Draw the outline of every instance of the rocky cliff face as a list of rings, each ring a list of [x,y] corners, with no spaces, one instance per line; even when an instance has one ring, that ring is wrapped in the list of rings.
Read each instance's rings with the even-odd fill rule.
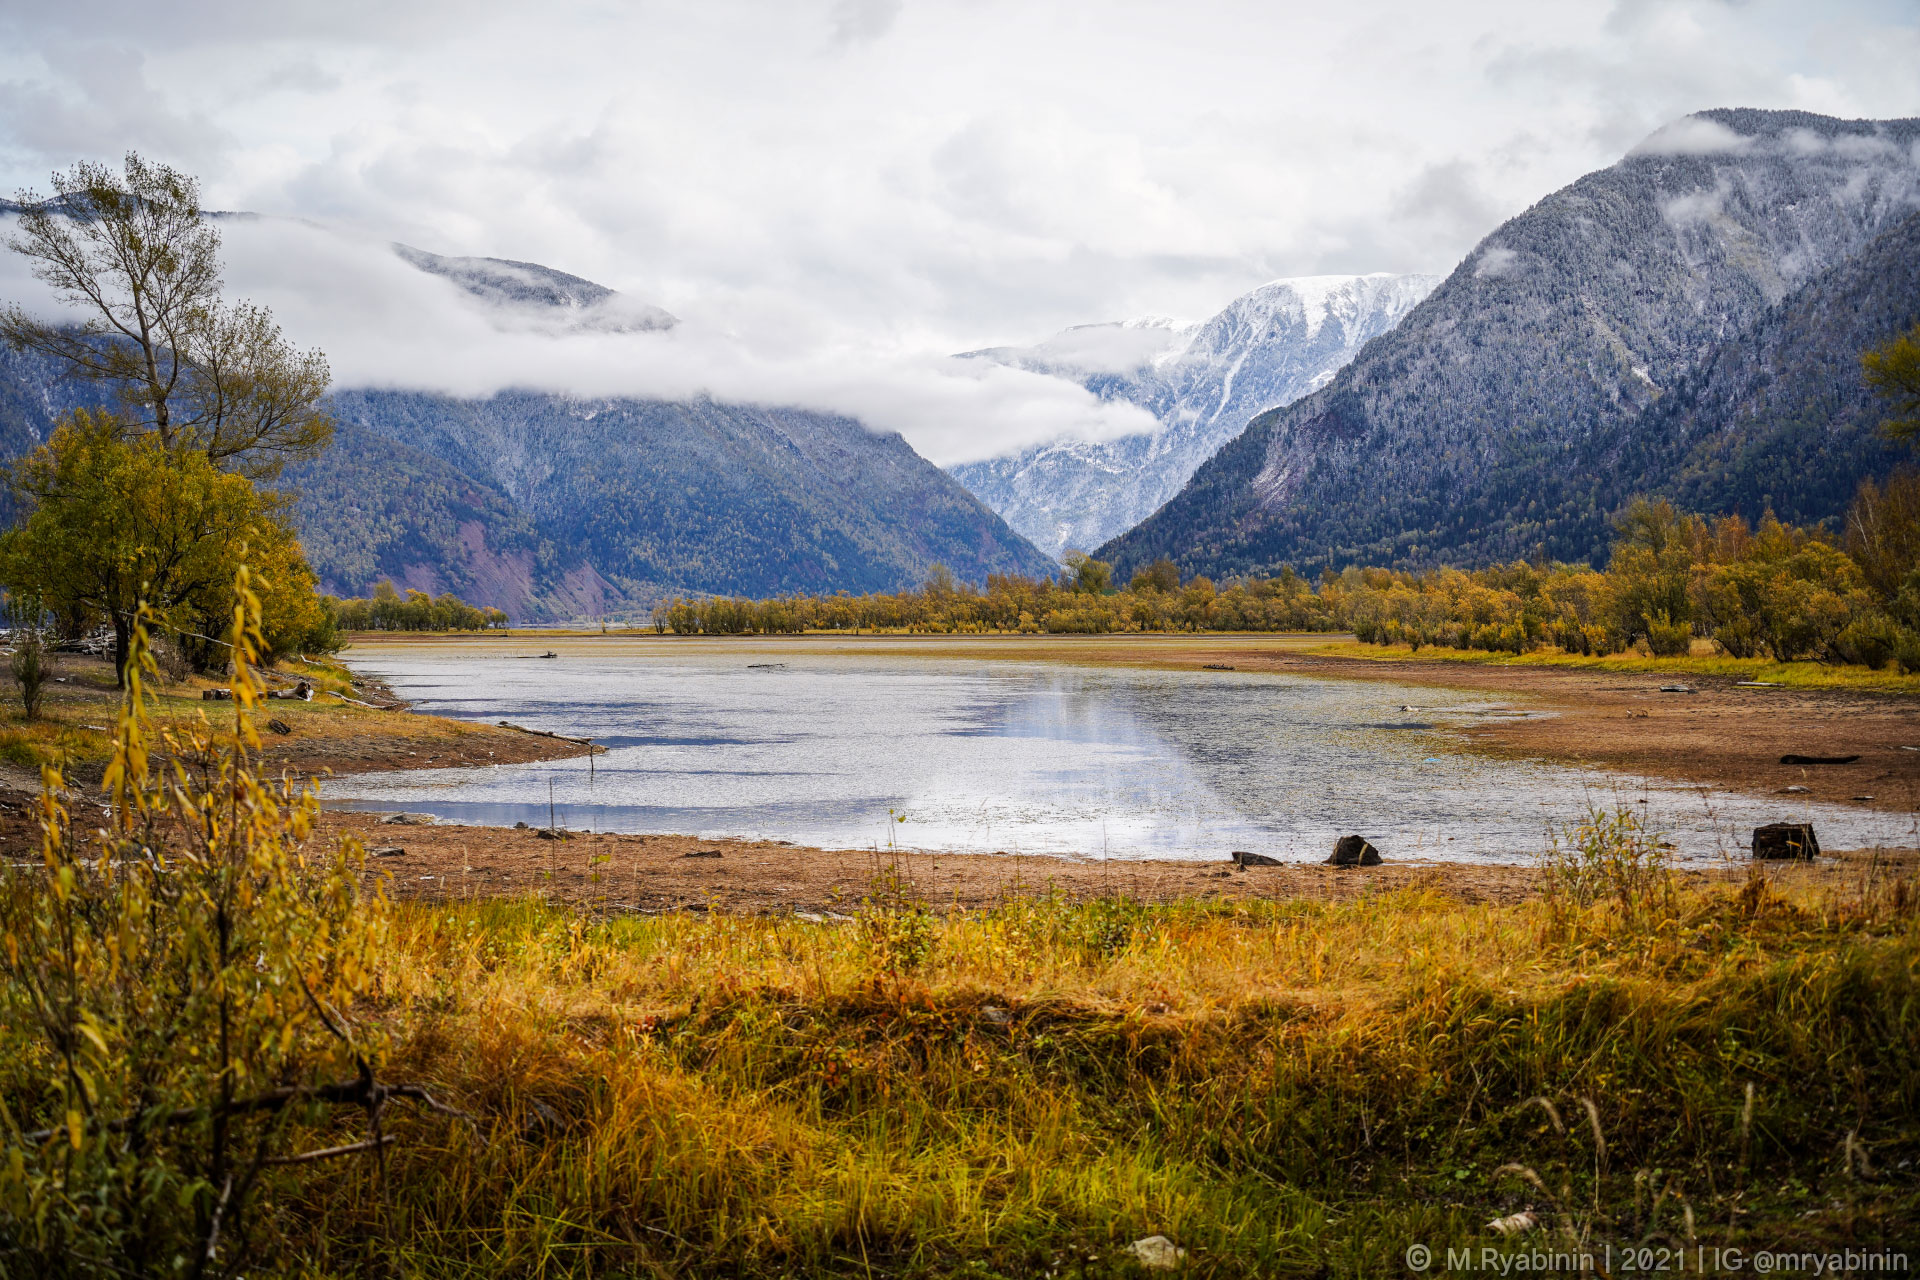
[[[1577,560],[1604,555],[1611,513],[1634,492],[1666,486],[1688,450],[1635,435],[1680,430],[1654,409],[1721,351],[1803,290],[1853,260],[1920,206],[1920,120],[1844,121],[1798,112],[1708,111],[1665,128],[1625,159],[1546,198],[1484,240],[1443,285],[1311,397],[1259,417],[1154,516],[1101,549],[1124,570],[1167,554],[1191,571],[1225,575],[1295,565],[1476,563],[1537,554]]]
[[[1207,322],[1189,327],[1160,319],[1074,329],[1033,348],[998,348],[969,354],[969,358],[990,359],[1081,382],[1103,398],[1128,400],[1150,411],[1162,424],[1155,433],[1100,442],[1065,441],[1029,449],[1012,456],[954,467],[951,472],[1033,542],[1056,555],[1068,547],[1091,548],[1143,519],[1174,495],[1200,465],[1265,409],[1288,404],[1322,386],[1370,340],[1391,328],[1438,283],[1438,277],[1377,275],[1329,276],[1276,281],[1240,297]]]

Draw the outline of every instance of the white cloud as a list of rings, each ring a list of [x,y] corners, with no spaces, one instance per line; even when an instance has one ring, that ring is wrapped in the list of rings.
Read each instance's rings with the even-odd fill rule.
[[[1119,0],[1091,8],[1064,0],[726,0],[664,5],[345,0],[323,7],[184,0],[161,22],[131,0],[83,5],[0,5],[0,189],[42,181],[48,169],[136,147],[202,173],[213,206],[316,219],[367,241],[534,261],[596,280],[684,317],[664,344],[494,348],[498,334],[473,339],[507,368],[596,381],[828,398],[939,457],[973,453],[967,442],[1076,431],[1100,410],[1039,379],[951,371],[946,352],[1036,341],[1071,325],[1149,314],[1202,315],[1276,276],[1448,269],[1506,217],[1639,143],[1696,148],[1724,143],[1692,125],[1648,139],[1664,124],[1712,106],[1792,107],[1850,116],[1920,115],[1920,23],[1900,0],[1627,0],[1299,3]],[[281,312],[293,337],[329,348],[342,371],[444,367],[420,333],[397,332],[380,299],[299,293],[301,267],[287,263]],[[457,354],[436,378],[484,381],[487,362]],[[365,262],[365,284],[402,287]]]
[[[856,417],[874,430],[903,432],[926,457],[943,464],[991,456],[1030,442],[1064,437],[1102,439],[1152,429],[1153,418],[1133,405],[1102,402],[1075,384],[1030,372],[940,354],[899,352],[879,358],[857,351],[788,343],[769,351],[704,322],[681,323],[670,330],[615,332],[537,324],[526,312],[503,310],[407,263],[386,242],[345,234],[309,222],[250,217],[221,222],[227,293],[270,306],[289,338],[327,353],[336,386],[428,389],[468,398],[513,389],[552,391],[589,399],[629,396],[672,401],[698,398],[807,408]],[[38,314],[54,319],[64,313],[16,255],[0,256],[0,296],[20,299]]]
[[[1651,156],[1694,156],[1720,154],[1738,154],[1748,149],[1752,140],[1714,120],[1693,116],[1688,116],[1663,126],[1634,148],[1632,154]]]

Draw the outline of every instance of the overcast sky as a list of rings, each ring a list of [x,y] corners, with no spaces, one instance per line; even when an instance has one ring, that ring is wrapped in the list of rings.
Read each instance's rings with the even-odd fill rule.
[[[233,286],[274,304],[296,340],[325,345],[343,381],[408,381],[482,392],[504,378],[583,390],[782,398],[855,412],[946,462],[1065,432],[1107,434],[1141,422],[1032,375],[954,370],[945,352],[1041,338],[1069,324],[1157,313],[1197,318],[1276,276],[1377,271],[1446,271],[1503,218],[1623,153],[1666,120],[1711,106],[1795,107],[1844,116],[1920,115],[1920,1],[1307,3],[1182,0],[1065,4],[1034,0],[802,0],[511,4],[336,0],[328,4],[0,0],[0,187],[42,186],[50,168],[136,149],[201,175],[209,205],[311,220],[325,227],[231,241]],[[439,311],[428,324],[408,308],[455,305],[438,285],[403,304],[351,290],[413,288],[377,258],[392,239],[443,252],[534,260],[665,306],[687,322],[667,338],[482,340]]]

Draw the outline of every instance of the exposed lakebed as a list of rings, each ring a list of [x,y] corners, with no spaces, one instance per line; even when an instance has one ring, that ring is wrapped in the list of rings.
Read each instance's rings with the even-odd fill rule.
[[[1590,806],[1630,805],[1689,857],[1742,856],[1752,827],[1771,820],[1814,821],[1829,848],[1911,842],[1912,819],[1787,795],[1749,795],[1462,751],[1458,729],[1483,718],[1545,713],[1471,692],[1249,672],[1160,670],[812,651],[801,645],[614,642],[570,646],[555,660],[478,655],[469,650],[373,646],[349,655],[356,669],[380,677],[424,712],[589,737],[609,749],[594,760],[356,775],[327,782],[329,807],[414,810],[469,824],[546,826],[550,801],[561,824],[577,830],[741,836],[841,848],[897,844],[918,849],[1213,859],[1239,848],[1290,859],[1322,857],[1341,833],[1364,833],[1390,858],[1525,860]]]

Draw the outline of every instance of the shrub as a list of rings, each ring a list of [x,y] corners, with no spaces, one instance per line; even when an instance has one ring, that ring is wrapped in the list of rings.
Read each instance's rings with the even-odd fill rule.
[[[253,1258],[251,1240],[272,1229],[260,1205],[270,1187],[332,1158],[383,1148],[382,1109],[396,1095],[431,1101],[417,1086],[390,1086],[375,1077],[378,1042],[343,1013],[368,984],[386,920],[382,896],[362,890],[363,851],[352,839],[314,848],[317,793],[262,781],[253,768],[261,606],[242,569],[235,584],[233,721],[217,731],[204,718],[184,735],[153,730],[144,683],[154,670],[144,608],[130,639],[125,695],[104,783],[113,800],[105,825],[87,836],[77,829],[58,770],[43,769],[41,865],[0,870],[0,1084],[11,1158],[0,1170],[0,1256],[11,1274],[230,1274]],[[321,1120],[335,1106],[349,1106],[367,1118],[363,1138],[289,1154],[299,1124]],[[170,761],[162,771],[149,766],[156,748]]]
[[[1647,628],[1647,641],[1649,650],[1653,655],[1662,657],[1685,656],[1690,652],[1692,636],[1691,626],[1683,623],[1670,623],[1663,620],[1650,621]]]
[[[1609,901],[1626,917],[1646,916],[1670,904],[1675,894],[1669,862],[1672,847],[1654,834],[1648,833],[1639,815],[1623,805],[1610,812],[1592,807],[1583,820],[1555,835],[1542,859],[1543,894],[1556,917],[1564,918],[1573,911]]]
[[[38,718],[43,698],[44,686],[49,670],[45,645],[39,631],[32,627],[20,627],[15,629],[14,650],[10,660],[11,674],[20,687],[24,716],[29,722]]]

